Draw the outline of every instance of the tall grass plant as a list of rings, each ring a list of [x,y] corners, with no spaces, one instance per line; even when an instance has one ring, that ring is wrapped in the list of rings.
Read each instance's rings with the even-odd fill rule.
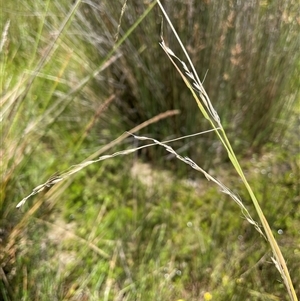
[[[216,298],[220,300],[280,300],[287,294],[275,268],[268,262],[270,255],[268,246],[248,222],[255,213],[245,193],[241,189],[246,220],[241,219],[233,202],[229,203],[225,195],[221,196],[207,183],[196,178],[179,181],[174,173],[163,172],[163,165],[157,170],[139,164],[135,152],[150,148],[144,145],[137,147],[137,142],[130,133],[137,135],[151,133],[151,137],[168,137],[167,149],[171,144],[177,155],[193,153],[190,146],[205,141],[214,149],[216,140],[206,135],[190,135],[202,122],[189,103],[189,90],[180,86],[180,79],[170,66],[156,41],[160,38],[162,19],[158,10],[152,13],[156,2],[148,3],[121,1],[118,8],[110,2],[61,2],[54,1],[38,2],[29,0],[21,3],[17,10],[14,1],[6,1],[2,13],[1,64],[1,140],[0,259],[0,292],[3,300],[154,300],[194,300]],[[297,283],[298,277],[296,232],[297,226],[297,199],[293,194],[296,184],[297,162],[283,176],[281,185],[294,188],[287,190],[278,188],[278,200],[291,197],[291,202],[278,201],[274,206],[266,203],[262,207],[277,227],[283,226],[284,235],[282,239],[275,237],[283,246],[293,278]],[[267,199],[273,192],[267,179],[259,177],[254,183],[262,183],[261,194]],[[226,173],[222,176],[238,189],[240,184],[237,178]],[[187,5],[175,1],[175,16],[179,6],[182,17]],[[173,37],[169,31],[166,38],[174,46]],[[186,23],[179,17],[177,24],[184,27]],[[187,132],[190,137],[173,139]],[[290,94],[291,106],[297,94]],[[32,190],[32,199],[23,196]],[[189,23],[194,8],[190,4]],[[200,166],[186,159],[191,167]],[[171,17],[173,8],[166,2]],[[269,8],[261,5],[261,13]],[[229,122],[226,132],[234,125]],[[19,209],[14,208],[22,198]],[[153,43],[153,32],[158,34]],[[210,75],[210,70],[206,77],[205,86]],[[139,172],[133,175],[133,166]],[[128,141],[134,145],[127,149]],[[157,153],[151,150],[150,157]],[[220,132],[219,125],[214,131]]]

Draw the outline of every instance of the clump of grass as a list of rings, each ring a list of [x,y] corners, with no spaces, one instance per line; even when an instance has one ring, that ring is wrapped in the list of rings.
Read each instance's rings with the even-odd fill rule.
[[[21,211],[16,214],[14,201],[39,178],[43,178],[45,170],[53,174],[58,166],[67,166],[72,164],[69,160],[74,158],[83,145],[89,145],[86,139],[99,118],[114,99],[114,95],[105,89],[101,95],[94,95],[88,84],[119,58],[118,48],[147,14],[153,5],[145,13],[114,46],[97,65],[91,63],[87,57],[85,45],[81,43],[74,36],[76,25],[71,21],[78,17],[76,13],[81,1],[77,1],[70,8],[69,3],[53,2],[28,2],[21,7],[25,10],[19,19],[15,17],[16,12],[11,2],[6,3],[5,16],[8,20],[2,34],[1,43],[1,83],[4,92],[1,96],[1,142],[2,146],[1,157],[1,190],[0,209],[1,221],[0,225],[2,242],[1,249],[1,292],[8,300],[21,296],[31,298],[34,292],[25,293],[29,280],[37,276],[33,273],[27,274],[29,265],[34,263],[35,251],[23,247],[22,241],[36,241],[25,234],[32,235],[31,228],[36,221],[50,215],[59,196],[70,184],[70,179],[47,194],[48,187],[59,181],[59,175],[55,174],[45,184],[45,190],[40,186],[34,192],[42,192],[35,203],[24,215]],[[138,130],[150,124],[179,113],[174,110],[155,117],[136,128]],[[102,151],[107,150],[124,140],[124,135],[112,143],[106,144]],[[23,274],[25,283],[20,291],[15,284],[21,281]],[[22,20],[21,29],[14,20]],[[43,202],[48,196],[53,200],[49,202]],[[31,18],[33,27],[25,15]],[[42,231],[36,232],[36,236],[42,235]],[[83,115],[78,115],[79,110]],[[20,256],[16,257],[17,252]]]
[[[294,0],[287,1],[283,6],[280,0],[268,5],[263,1],[234,3],[211,1],[200,1],[196,2],[175,0],[170,4],[166,3],[166,10],[174,21],[195,65],[200,66],[199,77],[205,80],[207,93],[214,101],[214,105],[235,148],[241,156],[261,151],[265,144],[272,142],[280,143],[286,129],[286,121],[299,96],[298,87],[297,65],[299,60],[297,26],[297,6]],[[143,134],[152,135],[157,139],[162,140],[170,134],[169,128],[176,137],[192,133],[195,127],[203,129],[210,127],[206,120],[200,119],[193,114],[197,105],[186,100],[191,96],[180,81],[177,73],[167,65],[154,41],[159,39],[161,23],[160,13],[154,9],[137,29],[134,36],[129,37],[120,49],[123,54],[119,65],[115,65],[110,71],[114,80],[113,91],[118,94],[116,106],[122,113],[128,128],[161,112],[172,109],[178,109],[183,113],[173,119],[165,120],[162,126],[153,125]],[[98,49],[100,57],[108,45],[114,45],[114,35],[118,28],[119,12],[122,8],[123,2],[118,2],[119,10],[110,0],[91,6],[86,5],[83,15],[93,32],[89,39]],[[220,145],[212,133],[204,138],[195,139],[184,145],[179,141],[174,146],[181,154],[192,155],[206,169],[217,161],[226,160],[226,153],[220,151]],[[123,36],[122,27],[127,27],[148,7],[147,3],[135,1],[132,5],[127,4],[122,20],[122,26],[118,30],[119,36]],[[171,32],[166,30],[165,39],[176,54],[181,55],[181,50],[176,43]],[[149,149],[149,157],[157,158],[163,155],[156,155]],[[106,32],[105,43],[101,40],[103,31]]]
[[[3,92],[0,99],[1,113],[1,162],[0,207],[1,251],[1,300],[12,300],[31,295],[27,291],[28,280],[33,273],[30,269],[32,258],[25,245],[32,240],[25,235],[27,231],[38,236],[43,231],[31,231],[27,229],[32,227],[36,218],[49,214],[51,210],[43,202],[42,196],[33,207],[25,214],[15,212],[14,203],[28,186],[42,177],[45,171],[54,172],[56,164],[63,164],[64,159],[67,163],[71,154],[65,151],[70,140],[62,140],[57,143],[53,143],[56,139],[58,124],[73,114],[77,109],[84,110],[77,97],[83,89],[71,92],[73,82],[78,80],[77,76],[87,76],[90,71],[84,68],[84,57],[79,46],[76,54],[71,48],[71,43],[65,45],[63,36],[80,2],[79,0],[70,10],[68,14],[63,14],[67,6],[62,3],[47,1],[28,1],[20,3],[17,11],[14,1],[7,1],[2,8],[2,16],[7,22],[2,34],[1,45],[1,87]],[[69,129],[75,131],[79,129],[75,123]],[[67,130],[60,130],[60,138],[66,134]],[[75,76],[71,74],[74,69],[78,71]],[[54,156],[58,158],[62,155],[63,160],[54,159]],[[91,115],[91,111],[85,116]],[[22,294],[18,293],[23,290]]]
[[[240,217],[230,212],[233,205],[227,203],[225,197],[218,197],[205,183],[204,192],[200,196],[168,174],[166,184],[161,178],[151,191],[129,176],[129,160],[117,160],[116,156],[130,154],[150,145],[138,147],[108,155],[102,155],[131,135],[126,133],[99,149],[98,143],[92,145],[97,150],[81,163],[53,176],[37,187],[19,203],[20,209],[25,208],[26,212],[14,210],[16,203],[27,191],[48,174],[62,170],[82,159],[81,149],[87,148],[83,154],[90,153],[90,145],[86,140],[98,141],[99,131],[94,136],[92,131],[105,108],[117,98],[110,88],[97,98],[89,84],[97,76],[96,84],[104,80],[98,75],[113,62],[123,57],[117,48],[123,43],[129,43],[129,34],[145,16],[147,12],[125,34],[119,23],[126,15],[126,9],[117,20],[118,37],[114,36],[114,27],[111,27],[112,44],[107,44],[100,60],[95,63],[85,56],[86,50],[79,41],[89,41],[92,37],[79,29],[82,12],[72,16],[79,22],[60,32],[61,38],[54,37],[55,44],[47,45],[47,36],[57,28],[62,28],[66,16],[79,5],[78,1],[68,14],[70,5],[48,1],[43,9],[43,17],[37,27],[37,38],[32,57],[27,54],[30,59],[27,72],[12,76],[11,84],[5,82],[7,94],[1,98],[1,104],[6,108],[4,118],[5,145],[4,168],[5,181],[1,189],[1,229],[8,232],[1,250],[5,257],[1,266],[1,292],[6,299],[43,300],[55,299],[124,300],[161,300],[182,298],[189,300],[216,298],[268,298],[276,300],[277,296],[266,294],[275,286],[276,276],[269,272],[267,278],[260,274],[260,265],[267,264],[268,251],[263,244],[263,239],[259,242],[251,236],[248,223],[240,224]],[[6,35],[11,39],[7,25],[3,35],[4,63],[0,67],[8,73],[23,66],[17,64],[5,39]],[[240,205],[247,221],[257,226],[241,201],[218,180],[204,172],[208,179],[216,183]],[[169,116],[177,115],[179,111],[173,110],[150,118],[129,132],[134,133]],[[197,164],[170,148],[169,143],[177,142],[171,139],[165,142],[153,141],[171,152],[190,166],[203,171]],[[59,226],[58,214],[55,210],[62,210],[67,219],[75,224],[75,230],[68,230],[66,225]],[[71,235],[73,239],[57,236],[58,242],[53,242],[49,237],[60,230]],[[216,119],[218,125],[212,131],[220,133],[217,113],[204,96],[209,110]],[[41,45],[48,46],[51,54],[41,66],[43,49]],[[27,209],[25,202],[31,195],[36,195],[35,202]],[[40,10],[35,0],[30,6],[33,11]],[[238,246],[235,238],[244,232]],[[104,129],[104,135],[111,136],[111,132]],[[80,175],[74,180],[73,175],[80,171]],[[94,163],[104,161],[100,168]],[[256,289],[254,282],[263,284]],[[245,248],[247,241],[251,241],[244,251],[239,248]],[[148,13],[154,6],[154,1],[148,9]],[[111,122],[120,117],[115,114]],[[106,161],[110,158],[115,158],[114,162]],[[50,235],[48,228],[54,229]],[[265,278],[273,280],[261,282]],[[86,107],[92,107],[92,113]]]
[[[252,200],[263,227],[267,239],[273,252],[272,260],[282,276],[291,300],[297,300],[294,288],[283,256],[268,223],[252,189],[247,180],[228,139],[218,114],[214,108],[203,86],[187,53],[172,24],[160,3],[158,2],[183,50],[193,71],[189,71],[187,65],[176,56],[171,49],[166,46],[163,39],[161,45],[171,61],[177,69],[185,83],[190,90],[195,99],[202,114],[210,123],[215,130],[220,140],[227,151],[229,158],[248,191]],[[166,150],[172,153],[178,158],[195,169],[202,172],[208,179],[213,181],[219,185],[224,193],[230,195],[241,208],[244,215],[249,222],[254,225],[261,235],[264,236],[258,225],[254,221],[241,201],[225,186],[207,173],[189,158],[180,156],[169,146],[156,140],[152,139],[153,142],[166,148]],[[120,155],[131,153],[137,149],[133,149],[119,152],[112,155],[103,156],[96,160],[88,161],[74,167],[69,171],[57,177],[51,178],[45,183],[35,188],[31,194],[20,202],[17,207],[23,206],[28,197],[42,191],[45,187],[49,187],[77,172],[83,168],[91,164]],[[185,75],[180,69],[175,62],[173,58],[181,62]],[[150,139],[143,137],[136,137],[141,140]],[[192,81],[192,85],[189,81],[188,77]]]

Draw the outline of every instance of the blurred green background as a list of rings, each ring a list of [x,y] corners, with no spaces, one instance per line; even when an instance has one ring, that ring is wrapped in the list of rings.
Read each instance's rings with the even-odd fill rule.
[[[167,44],[181,60],[185,59],[170,29],[162,18],[158,6],[149,1],[49,1],[10,1],[1,4],[1,109],[0,292],[0,300],[288,300],[287,293],[279,274],[271,260],[272,255],[267,243],[243,217],[237,205],[203,177],[157,146],[145,149],[130,155],[117,157],[91,165],[65,180],[33,197],[19,210],[15,208],[18,202],[53,175],[85,160],[139,146],[140,142],[131,138],[115,140],[125,132],[168,110],[180,110],[180,114],[170,116],[142,128],[137,132],[162,141],[207,130],[211,127],[201,114],[189,91],[159,45],[161,30]],[[228,135],[286,259],[296,291],[300,295],[299,258],[300,254],[299,143],[299,69],[300,65],[299,40],[299,5],[297,1],[214,1],[164,0],[163,4],[191,58]],[[239,195],[252,215],[257,219],[252,203],[231,165],[214,132],[174,142],[170,144],[181,156],[188,156]],[[72,10],[68,21],[64,26],[64,21]]]

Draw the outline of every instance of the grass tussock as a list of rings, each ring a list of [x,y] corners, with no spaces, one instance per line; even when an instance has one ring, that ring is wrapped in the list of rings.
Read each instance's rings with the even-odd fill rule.
[[[206,92],[214,101],[214,105],[237,152],[242,155],[260,151],[266,143],[281,143],[280,139],[287,128],[286,120],[299,96],[297,76],[297,66],[299,59],[297,48],[298,35],[297,6],[295,1],[288,1],[283,5],[279,0],[269,5],[262,1],[219,3],[215,1],[201,1],[196,3],[175,0],[171,3],[166,1],[165,8],[189,53],[192,61],[199,67],[198,73],[201,80],[205,79]],[[205,120],[192,113],[197,109],[195,103],[188,101],[190,95],[177,73],[168,65],[157,43],[152,42],[160,39],[162,20],[159,10],[153,10],[136,30],[135,35],[128,38],[121,48],[123,55],[118,66],[113,66],[111,73],[114,80],[113,89],[122,95],[116,103],[129,127],[163,111],[177,108],[183,113],[174,119],[164,120],[164,127],[152,125],[149,131],[142,133],[162,140],[169,135],[168,129],[172,128],[172,133],[177,137],[194,132],[194,128],[209,129],[209,124]],[[126,28],[147,8],[147,4],[135,1],[133,5],[126,5],[126,12],[122,16],[122,27],[117,29],[123,2],[118,4],[120,9],[116,11],[115,6],[108,2],[91,6],[86,5],[83,17],[93,30],[93,36],[90,40],[101,55],[109,45],[114,45],[114,35],[117,30],[122,37],[122,28]],[[183,146],[180,141],[176,147],[189,156],[193,155],[205,168],[209,168],[226,157],[214,135],[212,134]],[[181,58],[182,52],[171,31],[165,28],[164,38],[171,49]],[[98,42],[103,31],[108,35],[104,44]],[[154,150],[149,150],[149,157],[163,157],[155,155]],[[99,19],[100,14],[104,21]]]

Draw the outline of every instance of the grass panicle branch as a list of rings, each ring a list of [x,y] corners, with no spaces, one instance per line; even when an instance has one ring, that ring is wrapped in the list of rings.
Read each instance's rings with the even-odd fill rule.
[[[130,132],[126,132],[110,143],[106,145],[102,148],[90,156],[83,162],[79,164],[71,166],[68,170],[58,173],[50,177],[45,183],[41,184],[34,188],[30,194],[24,198],[17,204],[16,208],[22,207],[30,197],[35,195],[39,193],[45,189],[45,188],[49,188],[58,183],[68,178],[72,175],[76,173],[90,165],[104,160],[112,158],[117,156],[130,154],[140,149],[147,147],[148,146],[143,146],[131,149],[120,151],[110,155],[105,155],[93,160],[93,159],[114,146],[115,146],[134,133],[153,123],[157,122],[162,119],[178,114],[179,114],[179,110],[173,110],[162,113],[148,120],[132,129]]]
[[[213,182],[221,188],[221,192],[222,192],[227,195],[228,195],[237,203],[241,210],[243,215],[248,222],[253,225],[254,225],[255,229],[265,238],[266,238],[257,222],[254,221],[249,212],[244,205],[238,196],[235,194],[219,180],[212,176],[198,165],[191,159],[188,157],[183,157],[176,152],[172,147],[163,142],[158,141],[158,140],[143,136],[139,136],[131,134],[137,139],[140,140],[150,140],[154,142],[154,143],[163,147],[170,153],[174,155],[176,158],[185,163],[194,169],[200,172],[205,176],[208,181],[212,181]],[[146,145],[149,146],[153,144],[151,144]]]

